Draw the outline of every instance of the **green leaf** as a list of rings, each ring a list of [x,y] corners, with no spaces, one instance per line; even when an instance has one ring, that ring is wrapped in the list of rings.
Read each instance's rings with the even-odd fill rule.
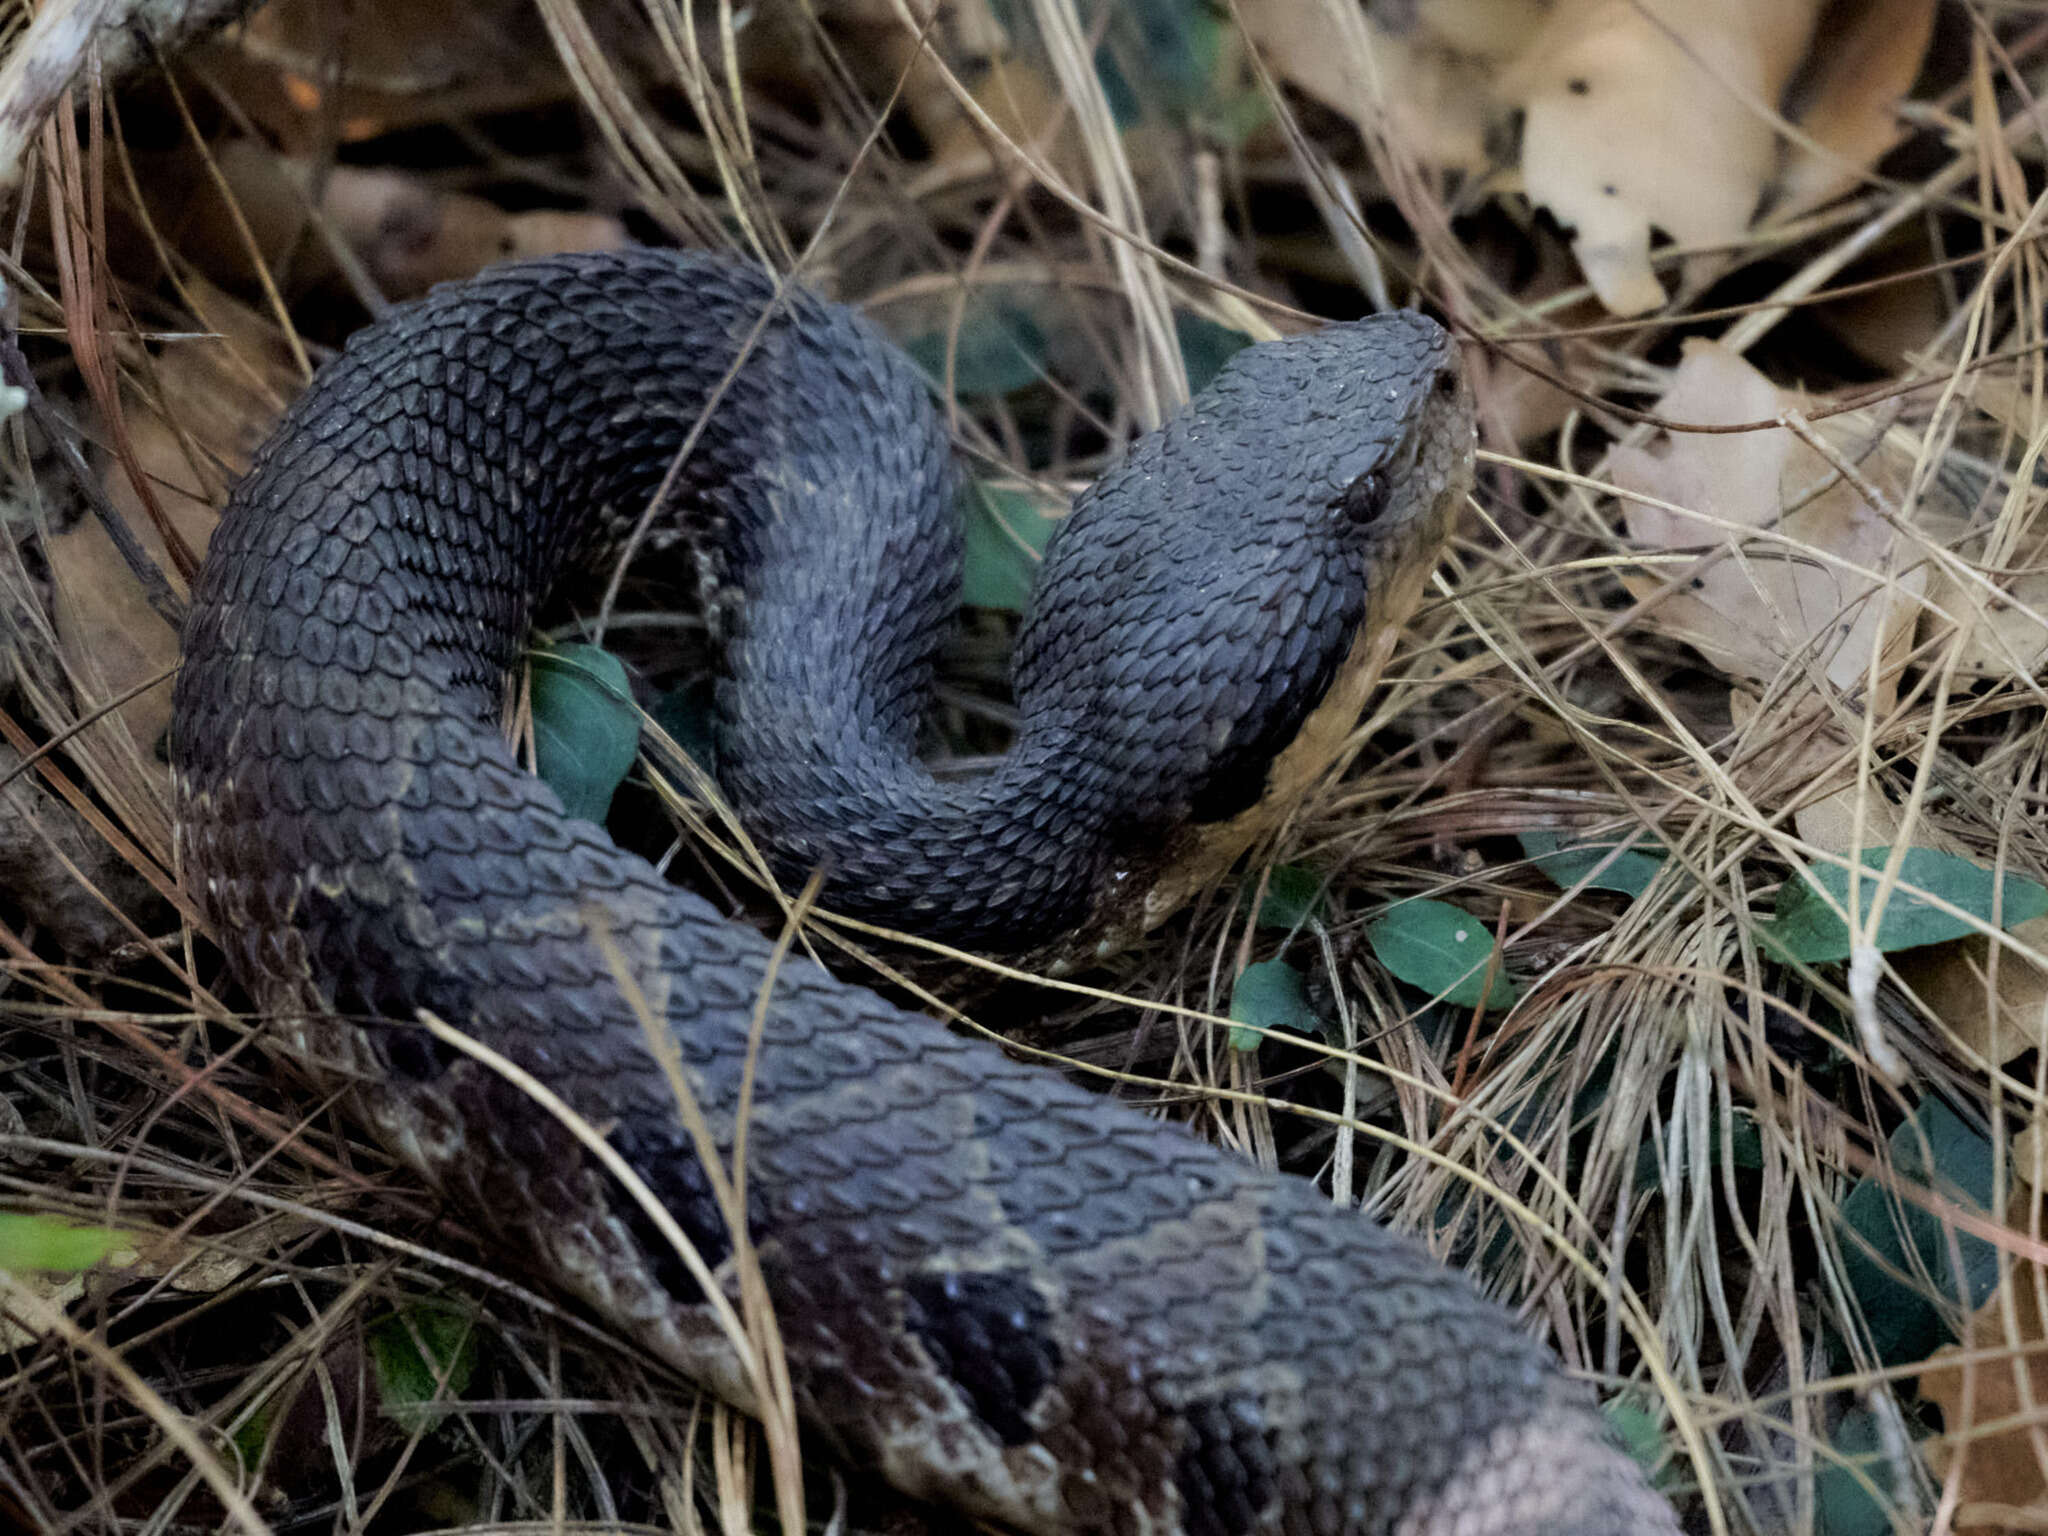
[[[1252,343],[1249,335],[1189,311],[1177,310],[1174,315],[1176,333],[1192,393],[1199,393],[1207,388],[1231,357]]]
[[[1761,1131],[1754,1111],[1736,1106],[1731,1112],[1726,1131],[1721,1117],[1717,1115],[1709,1127],[1709,1159],[1717,1168],[1720,1164],[1725,1135],[1729,1159],[1736,1168],[1759,1172],[1764,1165]]]
[[[1206,0],[1123,0],[1107,12],[1111,19],[1109,34],[1094,61],[1117,126],[1125,130],[1141,119],[1146,103],[1183,114],[1198,108],[1211,97],[1225,26],[1218,9]]]
[[[1250,1052],[1260,1043],[1262,1030],[1286,1030],[1301,1033],[1314,1033],[1317,1020],[1308,1003],[1303,975],[1294,967],[1278,959],[1248,964],[1237,978],[1232,990],[1230,1017],[1240,1026],[1251,1025],[1257,1028],[1232,1027],[1228,1040],[1233,1049]]]
[[[272,1399],[262,1403],[230,1436],[230,1442],[234,1448],[241,1464],[246,1470],[261,1466],[265,1450],[276,1422],[276,1401]]]
[[[615,791],[631,767],[638,750],[639,722],[622,662],[607,652],[589,645],[567,645],[531,654],[531,687],[536,763],[539,776],[560,796],[569,815],[602,824]]]
[[[1380,962],[1397,978],[1444,1001],[1466,1007],[1502,1008],[1513,1004],[1519,992],[1497,964],[1497,950],[1486,925],[1452,904],[1418,897],[1401,903],[1368,926],[1367,938]]]
[[[1518,834],[1522,848],[1541,872],[1561,888],[1569,889],[1582,885],[1638,897],[1646,889],[1664,864],[1663,852],[1643,851],[1639,845],[1616,854],[1622,839],[1568,841],[1566,835],[1555,831],[1531,831]]]
[[[1110,47],[1105,43],[1095,50],[1093,63],[1113,121],[1119,131],[1127,130],[1141,121],[1143,104]]]
[[[649,712],[650,716],[700,768],[715,775],[717,756],[713,723],[715,707],[715,685],[704,679],[679,686],[661,695]]]
[[[1997,1253],[1989,1242],[1957,1231],[1953,1234],[1963,1273],[1957,1276],[1950,1246],[1951,1231],[1928,1202],[1988,1213],[1993,1193],[1992,1144],[1937,1099],[1929,1098],[1889,1138],[1892,1168],[1889,1177],[1874,1173],[1861,1178],[1839,1207],[1844,1278],[1865,1319],[1880,1363],[1892,1366],[1918,1362],[1955,1337],[1946,1318],[1973,1310],[1989,1298],[1997,1283]]]
[[[1324,898],[1324,881],[1314,871],[1298,865],[1276,865],[1269,870],[1255,921],[1258,927],[1291,931],[1300,929],[1319,916]]]
[[[1015,488],[975,484],[966,497],[963,560],[963,602],[970,606],[1021,612],[1027,602],[1046,544],[1058,520],[1048,515],[1034,496]]]
[[[74,1225],[53,1216],[33,1213],[0,1212],[0,1269],[12,1273],[37,1272],[76,1272],[98,1263],[130,1240],[126,1234],[109,1228]]]
[[[1666,1444],[1658,1416],[1649,1410],[1635,1393],[1622,1391],[1602,1404],[1603,1415],[1627,1452],[1645,1472],[1654,1476],[1666,1462]]]
[[[967,304],[961,316],[954,351],[953,387],[956,396],[1005,395],[1040,381],[1045,371],[1046,341],[1042,329],[1028,311],[997,300],[974,299]],[[906,349],[935,384],[944,387],[947,333],[940,329],[915,336],[906,343]]]
[[[418,1303],[378,1321],[367,1328],[365,1336],[381,1409],[409,1434],[421,1433],[437,1424],[442,1416],[433,1406],[459,1398],[469,1384],[477,1360],[474,1318],[463,1309],[436,1303]]]
[[[1892,1483],[1893,1473],[1877,1417],[1868,1408],[1853,1406],[1844,1413],[1831,1438],[1834,1456],[1816,1459],[1814,1498],[1817,1529],[1825,1536],[1893,1536],[1899,1528],[1893,1519],[1888,1500],[1878,1496]]]
[[[1257,132],[1274,120],[1273,101],[1264,90],[1247,88],[1227,92],[1211,103],[1201,115],[1201,126],[1208,137],[1223,145],[1241,146]]]
[[[1907,886],[1931,894],[1990,925],[1997,905],[1996,923],[2008,927],[2048,913],[2048,887],[2018,875],[2006,874],[2001,887],[1991,872],[1964,858],[1931,849],[1914,847],[1904,853],[1897,881],[1878,921],[1874,946],[1888,952],[1949,941],[1976,931],[1967,921],[1938,909]],[[1829,903],[1848,911],[1849,870],[1828,864],[1784,883],[1777,893],[1772,917],[1757,929],[1766,944],[1793,960],[1823,964],[1850,956],[1850,930]],[[1866,919],[1875,902],[1878,879],[1867,872],[1859,877],[1857,916]],[[1890,856],[1890,848],[1867,848],[1861,858],[1866,870],[1881,870]]]

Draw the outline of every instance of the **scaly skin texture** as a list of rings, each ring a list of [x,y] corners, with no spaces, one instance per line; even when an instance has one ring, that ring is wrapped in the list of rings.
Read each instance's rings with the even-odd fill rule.
[[[546,1112],[415,1025],[426,1008],[530,1071],[606,1134],[732,1291],[733,1247],[664,1072],[611,966],[627,968],[727,1157],[769,944],[613,845],[517,766],[496,725],[503,680],[548,582],[631,523],[770,299],[771,284],[727,260],[640,251],[509,266],[386,317],[312,384],[234,494],[210,550],[186,632],[173,743],[181,855],[234,969],[295,1057],[505,1244],[658,1355],[745,1408],[752,1395],[688,1273],[630,1199]],[[904,1488],[1034,1532],[1444,1536],[1631,1536],[1677,1530],[1591,1404],[1512,1318],[1406,1239],[1163,1125],[790,959],[773,975],[747,1122],[746,1219],[781,1326],[801,1417],[814,1439]],[[990,788],[940,792],[909,758],[931,651],[952,589],[949,453],[914,371],[856,316],[796,292],[765,328],[688,461],[675,509],[746,597],[731,643],[721,770],[787,868],[825,860],[842,905],[895,880],[901,859],[975,913],[938,922],[973,938],[1089,915],[1133,858],[1177,820],[1239,810],[1350,655],[1377,583],[1434,540],[1468,473],[1469,411],[1442,336],[1416,317],[1389,317],[1246,353],[1206,397],[1107,476],[1058,539],[1022,647],[1019,761]]]

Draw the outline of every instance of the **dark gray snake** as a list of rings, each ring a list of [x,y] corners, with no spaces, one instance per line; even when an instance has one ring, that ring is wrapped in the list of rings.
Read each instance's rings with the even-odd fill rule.
[[[236,974],[291,1051],[498,1239],[654,1353],[745,1408],[752,1394],[692,1275],[643,1210],[534,1099],[417,1024],[426,1009],[530,1072],[604,1133],[730,1290],[735,1246],[677,1105],[675,1069],[729,1158],[769,942],[623,852],[519,767],[497,724],[537,599],[557,576],[611,550],[649,501],[745,344],[752,343],[673,484],[660,526],[689,532],[736,591],[719,708],[721,785],[785,876],[826,869],[825,904],[989,949],[1039,948],[1070,928],[1141,927],[1167,864],[1226,858],[1232,830],[1303,769],[1299,743],[1356,721],[1359,664],[1415,589],[1470,481],[1471,407],[1443,333],[1416,315],[1391,314],[1240,353],[1211,389],[1083,495],[1049,551],[1015,664],[1020,740],[1001,770],[972,787],[940,786],[916,761],[918,719],[959,580],[952,455],[918,374],[854,313],[725,259],[640,251],[511,265],[390,314],[319,375],[234,493],[212,543],[185,632],[173,746],[181,860]],[[1320,1195],[790,958],[773,976],[745,1126],[745,1221],[779,1321],[800,1418],[815,1442],[921,1495],[1037,1532],[1626,1536],[1678,1529],[1581,1389],[1511,1317],[1421,1250]],[[633,991],[669,1038],[653,1051]]]

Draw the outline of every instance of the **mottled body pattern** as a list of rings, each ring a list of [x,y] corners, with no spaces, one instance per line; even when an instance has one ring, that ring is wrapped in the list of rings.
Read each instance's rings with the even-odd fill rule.
[[[730,1285],[732,1245],[663,1073],[609,970],[598,930],[623,954],[727,1153],[749,1031],[771,946],[577,820],[515,762],[496,725],[504,681],[547,584],[630,527],[747,339],[754,343],[684,468],[670,524],[717,531],[720,567],[743,592],[721,697],[721,770],[734,801],[787,873],[827,868],[826,900],[993,947],[1028,948],[1105,912],[1180,825],[1222,826],[1257,799],[1267,766],[1350,669],[1378,611],[1372,583],[1435,539],[1469,478],[1469,409],[1441,332],[1413,316],[1389,316],[1243,354],[1209,394],[1102,479],[1055,541],[1019,652],[1020,746],[988,783],[942,789],[914,761],[917,716],[958,581],[949,448],[915,372],[854,314],[795,289],[783,295],[752,269],[712,257],[636,252],[510,266],[391,314],[320,375],[232,497],[192,604],[173,732],[181,857],[234,967],[294,1054],[507,1245],[696,1380],[745,1406],[749,1392],[688,1275],[635,1207],[546,1113],[415,1025],[425,1008],[523,1066],[601,1128]],[[1513,1319],[1419,1249],[1319,1195],[791,959],[774,977],[748,1130],[747,1211],[809,1433],[903,1488],[1038,1532],[1433,1536],[1619,1536],[1675,1530],[1590,1403]]]

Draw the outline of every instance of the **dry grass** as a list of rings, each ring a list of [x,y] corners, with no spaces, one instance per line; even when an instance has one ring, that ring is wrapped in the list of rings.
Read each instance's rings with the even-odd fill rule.
[[[1117,132],[1087,17],[1066,0],[1030,0],[1051,114],[1021,132],[1000,91],[970,89],[972,41],[904,4],[836,32],[791,29],[811,116],[786,110],[736,42],[671,0],[644,0],[646,73],[622,69],[611,37],[573,0],[538,7],[586,117],[588,145],[486,156],[448,181],[577,185],[593,163],[669,236],[735,244],[870,306],[889,325],[969,327],[977,299],[1023,295],[1061,322],[1038,422],[979,398],[954,414],[962,449],[986,473],[1057,491],[1088,479],[1105,444],[1166,414],[1187,389],[1177,311],[1265,334],[1299,322],[1288,294],[1421,296],[1468,338],[1490,439],[1476,499],[1342,777],[1304,806],[1273,856],[1327,879],[1322,928],[1293,942],[1331,1034],[1238,1053],[1222,1030],[1236,969],[1275,949],[1226,891],[1086,985],[922,961],[899,983],[1263,1162],[1321,1176],[1518,1298],[1575,1370],[1636,1397],[1665,1430],[1672,1484],[1701,1530],[1806,1531],[1843,1405],[1869,1409],[1891,1454],[1868,1474],[1905,1531],[1958,1502],[1908,1451],[1911,1369],[1878,1365],[1860,1332],[1832,1215],[1914,1103],[1937,1095],[2002,1144],[2044,1105],[2041,1052],[1991,1060],[1898,972],[1790,974],[1758,947],[1754,924],[1787,872],[1839,856],[1797,830],[1794,812],[1835,791],[1875,826],[1880,805],[1907,807],[1924,835],[2021,873],[2045,876],[2043,687],[2024,664],[1959,676],[1952,633],[1926,632],[1893,705],[1867,718],[1795,660],[1755,690],[1770,708],[1738,720],[1728,684],[1621,583],[1655,561],[1622,536],[1607,454],[1648,437],[1679,334],[1715,334],[1777,376],[1855,396],[1917,470],[1898,518],[1899,566],[1991,571],[2038,558],[2044,405],[2039,106],[1997,116],[2009,69],[2039,76],[2040,33],[2006,24],[1926,109],[1948,134],[1917,180],[1873,179],[1846,200],[1720,254],[1725,282],[1687,312],[1588,324],[1581,287],[1510,282],[1501,241],[1556,254],[1553,234],[1503,229],[1383,135],[1369,146],[1262,80],[1280,131],[1242,153]],[[0,1520],[61,1532],[241,1528],[746,1531],[799,1508],[788,1478],[755,1479],[752,1432],[498,1268],[325,1104],[277,1085],[174,896],[166,786],[152,746],[100,712],[121,690],[44,619],[42,567],[13,554],[0,567],[22,677],[4,729],[24,750],[63,737],[25,772],[83,804],[158,905],[113,898],[131,950],[97,970],[57,963],[35,933],[6,931],[0,1203],[132,1233],[130,1255],[80,1281],[5,1279],[15,1352],[0,1370]],[[137,414],[178,424],[182,400],[136,335],[209,332],[211,298],[162,231],[151,236],[174,281],[106,263],[106,204],[133,202],[120,120],[95,113],[52,130],[4,271],[44,386],[117,462]],[[1858,384],[1810,356],[1809,306],[1859,279],[1873,248],[1919,238],[1947,309],[1910,378]],[[1524,999],[1505,1017],[1418,1004],[1373,961],[1365,926],[1411,896],[1454,901],[1495,929]],[[1515,834],[1568,827],[1649,839],[1668,857],[1643,898],[1557,889],[1517,849]],[[471,1336],[460,1372],[401,1422],[378,1412],[374,1362],[394,1337],[452,1315]],[[15,531],[43,536],[80,491],[17,417],[5,448]],[[958,648],[946,708],[964,754],[1006,719],[986,631]],[[898,94],[926,123],[955,118],[986,153],[904,160],[877,123]],[[684,859],[743,892],[755,866],[692,790],[663,794],[701,836]],[[1531,369],[1576,396],[1561,428],[1519,448],[1501,433]],[[1281,207],[1312,239],[1273,238],[1255,284],[1243,214]],[[1766,723],[1805,708],[1836,734],[1833,753],[1794,749]],[[1939,484],[1962,487],[1966,540],[1914,521]],[[1980,1222],[2010,1263],[2041,1255],[2040,1229]],[[837,963],[873,936],[814,920],[805,939]],[[847,1520],[834,1476],[814,1468],[811,1521]],[[1346,5],[1330,7],[1332,48],[1368,48]],[[190,481],[218,494],[220,467],[195,448]],[[2048,963],[2024,943],[2003,945],[2000,966]],[[753,1313],[734,1324],[773,1362]],[[257,302],[295,326],[275,289]]]

